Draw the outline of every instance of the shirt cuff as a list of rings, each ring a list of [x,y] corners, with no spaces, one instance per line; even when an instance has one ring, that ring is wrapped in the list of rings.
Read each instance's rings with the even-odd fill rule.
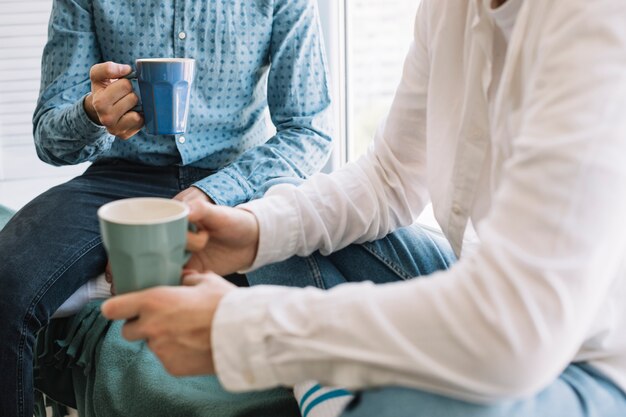
[[[212,199],[217,205],[230,206],[232,207],[247,201],[252,197],[254,191],[247,181],[237,173],[235,169],[227,167],[193,184],[196,187],[200,189]]]
[[[256,269],[268,264],[285,260],[297,253],[298,249],[299,235],[301,228],[299,214],[291,200],[290,196],[280,195],[274,195],[251,201],[237,207],[254,213],[259,225],[259,243],[255,260],[249,269],[241,272],[245,273]]]
[[[254,390],[261,390],[277,386],[280,382],[269,360],[265,336],[268,310],[269,305],[293,289],[282,287],[259,286],[254,288],[245,288],[232,291],[221,300],[213,320],[211,337],[212,341],[213,358],[217,376],[223,387],[230,391],[239,392]]]
[[[109,135],[105,127],[97,124],[92,121],[87,114],[84,107],[84,101],[87,95],[77,102],[71,107],[69,120],[71,120],[70,125],[74,132],[78,133],[77,137],[82,138],[84,142],[91,143],[99,139],[104,135]]]

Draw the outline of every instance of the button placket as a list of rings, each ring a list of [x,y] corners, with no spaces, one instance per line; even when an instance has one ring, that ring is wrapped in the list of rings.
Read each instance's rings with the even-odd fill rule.
[[[174,50],[177,57],[185,57],[185,42],[188,38],[188,34],[185,28],[185,0],[175,0],[175,12],[174,43]]]

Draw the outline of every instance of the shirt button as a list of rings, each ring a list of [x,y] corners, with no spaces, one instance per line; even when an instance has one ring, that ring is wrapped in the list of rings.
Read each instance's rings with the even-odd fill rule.
[[[184,40],[186,37],[186,33],[184,31],[180,31],[182,32],[179,32],[178,36],[180,40]]]
[[[452,212],[456,215],[460,215],[462,214],[462,210],[460,206],[458,204],[454,204],[452,208]]]
[[[184,144],[186,142],[186,138],[184,136],[180,136],[178,139],[178,141],[180,144]]]

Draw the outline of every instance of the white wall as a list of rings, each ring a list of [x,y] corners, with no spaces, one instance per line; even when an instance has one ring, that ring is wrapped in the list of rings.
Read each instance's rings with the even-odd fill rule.
[[[39,87],[41,54],[46,41],[47,25],[52,4],[52,0],[0,0],[0,204],[17,209],[45,190],[82,172],[86,166],[56,168],[43,163],[37,158],[33,144],[31,119],[36,102]]]

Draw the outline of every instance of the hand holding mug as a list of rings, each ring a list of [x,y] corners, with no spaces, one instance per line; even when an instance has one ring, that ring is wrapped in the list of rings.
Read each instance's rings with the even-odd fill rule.
[[[193,253],[185,268],[202,272],[211,271],[223,276],[248,268],[252,265],[256,256],[259,239],[259,227],[255,215],[243,209],[220,206],[198,200],[189,202],[190,210],[189,221],[196,226],[197,232],[187,234],[187,248]]]
[[[131,73],[132,68],[128,65],[108,62],[94,65],[90,71],[91,87],[92,91],[90,95],[85,98],[84,105],[85,110],[92,121],[106,127],[108,132],[122,139],[128,139],[137,133],[142,127],[144,123],[142,115],[132,110],[139,103],[139,98],[134,92],[130,80],[121,78]]]
[[[122,329],[122,334],[128,341],[145,340],[148,346],[162,362],[166,370],[176,376],[206,375],[216,373],[213,359],[211,335],[214,316],[222,299],[237,287],[216,274],[193,274],[185,276],[182,287],[158,287],[115,297],[102,304],[102,312],[105,317],[112,320],[127,320]]]
[[[173,199],[186,203],[189,203],[194,200],[200,200],[214,204],[216,203],[206,194],[201,190],[195,186],[191,186],[177,194]]]

